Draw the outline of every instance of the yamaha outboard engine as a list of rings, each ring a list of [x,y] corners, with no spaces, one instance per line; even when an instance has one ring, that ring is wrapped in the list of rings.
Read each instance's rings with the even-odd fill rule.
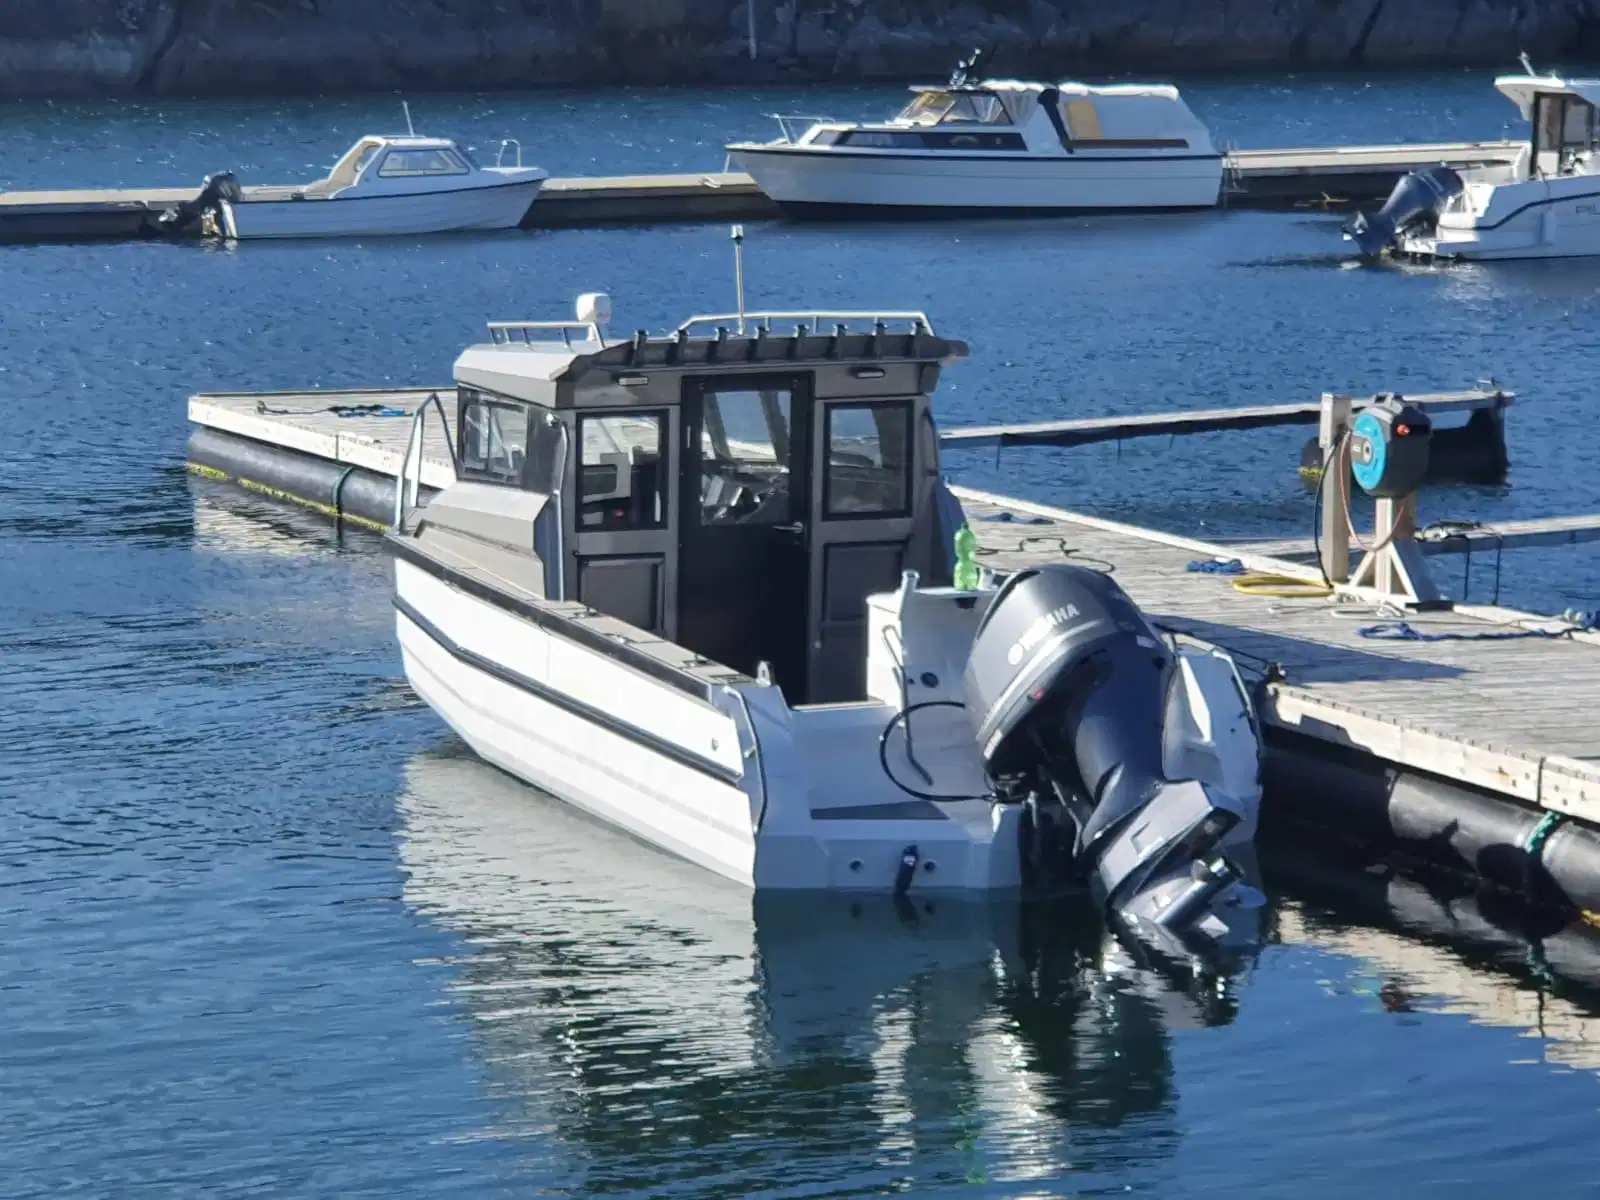
[[[1245,799],[1193,779],[1173,781],[1165,776],[1165,725],[1177,658],[1109,574],[1073,565],[1053,564],[1018,572],[1000,588],[976,634],[964,681],[966,702],[987,772],[999,797],[1025,806],[1020,848],[1025,885],[1048,887],[1087,884],[1107,914],[1127,930],[1173,954],[1204,957],[1235,933],[1229,908],[1259,909],[1263,897],[1241,881],[1241,868],[1222,848],[1225,837],[1249,816]]]
[[[1435,221],[1444,204],[1463,190],[1464,184],[1459,174],[1448,166],[1436,165],[1406,175],[1398,181],[1381,210],[1375,214],[1358,213],[1344,225],[1344,236],[1355,242],[1363,256],[1374,257],[1396,244],[1401,234],[1414,225]]]
[[[242,190],[232,172],[220,172],[206,177],[203,181],[202,189],[193,199],[181,202],[172,209],[163,212],[158,220],[159,225],[165,230],[176,232],[186,231],[209,210],[214,211],[218,209],[222,200],[237,204],[242,198]]]

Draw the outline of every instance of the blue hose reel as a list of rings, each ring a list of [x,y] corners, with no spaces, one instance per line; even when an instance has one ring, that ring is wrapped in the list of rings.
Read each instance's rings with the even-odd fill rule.
[[[1430,419],[1421,408],[1407,403],[1398,395],[1386,394],[1378,397],[1355,418],[1349,437],[1352,474],[1360,487],[1374,497],[1392,499],[1404,497],[1418,490],[1427,472],[1432,428]]]

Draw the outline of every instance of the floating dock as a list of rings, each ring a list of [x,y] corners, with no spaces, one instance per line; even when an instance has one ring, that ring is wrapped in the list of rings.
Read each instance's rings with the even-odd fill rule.
[[[1207,542],[958,487],[986,564],[1008,571],[1063,558],[1111,570],[1133,598],[1162,628],[1230,651],[1253,686],[1268,742],[1269,813],[1287,821],[1327,826],[1369,841],[1390,841],[1518,890],[1561,897],[1586,912],[1600,912],[1600,727],[1593,718],[1600,692],[1600,633],[1582,624],[1491,606],[1458,604],[1449,612],[1399,613],[1378,609],[1370,596],[1339,606],[1324,598],[1273,598],[1233,586],[1240,570],[1276,577],[1282,591],[1316,591],[1321,570],[1299,559],[1302,545],[1281,543],[1282,558],[1256,545]],[[386,528],[414,414],[429,390],[198,395],[189,401],[190,469],[372,528]],[[429,420],[419,479],[424,494],[454,479],[444,428]],[[1526,521],[1506,545],[1585,540],[1600,527],[1598,518],[1559,518],[1542,531]],[[1472,538],[1440,539],[1436,552],[1471,548]]]
[[[1223,202],[1226,207],[1277,209],[1336,209],[1385,197],[1399,177],[1412,170],[1442,162],[1457,168],[1510,162],[1523,144],[1514,141],[1234,151],[1226,155]],[[686,174],[549,179],[530,209],[523,228],[569,228],[622,224],[772,219],[781,214],[749,176],[735,171]],[[157,225],[161,213],[198,194],[199,185],[180,188],[0,192],[0,243],[91,240],[128,240],[162,236]],[[260,189],[244,186],[246,196]]]

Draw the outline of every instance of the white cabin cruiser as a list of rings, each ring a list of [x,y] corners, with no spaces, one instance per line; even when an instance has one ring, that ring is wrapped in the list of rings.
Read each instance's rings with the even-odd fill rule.
[[[1600,79],[1570,79],[1530,73],[1496,78],[1495,85],[1532,124],[1530,140],[1512,163],[1457,171],[1442,165],[1411,173],[1399,182],[1380,212],[1356,215],[1346,226],[1345,236],[1370,258],[1387,253],[1424,258],[1487,260],[1591,256],[1600,254]]]
[[[1163,640],[1109,575],[1062,562],[995,577],[955,553],[961,506],[942,481],[931,396],[943,368],[966,357],[965,344],[937,335],[922,313],[780,313],[695,317],[665,336],[608,340],[598,319],[610,302],[586,296],[579,322],[502,324],[456,360],[455,482],[424,502],[417,475],[428,409],[419,412],[397,496],[393,551],[398,637],[407,676],[417,693],[485,760],[646,841],[756,889],[981,892],[1088,885],[1114,920],[1175,957],[1255,938],[1262,895],[1242,880],[1260,804],[1259,737],[1233,661],[1217,651]]]
[[[960,65],[946,86],[914,86],[912,101],[896,116],[877,125],[780,116],[781,137],[769,142],[738,142],[726,147],[732,161],[750,174],[766,195],[792,216],[894,215],[899,216],[1017,215],[1118,210],[1177,210],[1215,207],[1219,200],[1224,165],[1208,131],[1172,86],[1055,84],[981,79],[975,73],[976,57]],[[794,122],[811,121],[797,136]]]
[[[219,233],[230,239],[402,235],[515,229],[523,220],[549,174],[541,168],[521,166],[521,148],[517,145],[515,165],[479,166],[465,149],[450,139],[405,135],[364,136],[343,156],[324,179],[302,186],[241,188],[230,172],[208,177],[199,196],[175,209],[168,223],[181,228],[208,210],[214,213]]]

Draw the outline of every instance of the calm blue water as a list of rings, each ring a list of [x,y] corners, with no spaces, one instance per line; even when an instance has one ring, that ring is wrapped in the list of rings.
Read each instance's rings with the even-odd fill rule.
[[[1483,963],[1287,891],[1278,898],[1278,940],[1237,987],[1230,1020],[1214,1025],[1151,980],[1107,981],[1093,924],[1069,909],[1029,918],[948,907],[904,929],[885,910],[749,913],[749,899],[580,820],[465,757],[403,685],[376,543],[253,498],[185,480],[183,399],[191,391],[439,382],[485,320],[563,315],[577,291],[610,290],[620,327],[662,326],[732,299],[726,230],[690,227],[216,249],[163,245],[0,248],[0,1027],[0,1191],[14,1196],[853,1195],[1353,1195],[1591,1194],[1599,1031],[1589,993],[1540,994],[1521,959]],[[1522,397],[1511,417],[1511,485],[1430,492],[1422,516],[1494,519],[1600,510],[1592,421],[1600,263],[1402,272],[1345,268],[1335,220],[1279,215],[1221,214],[925,228],[751,226],[746,258],[751,304],[921,307],[974,350],[940,391],[947,423],[1307,399],[1326,389],[1454,388],[1491,374]],[[278,179],[318,170],[369,127],[395,124],[386,99],[285,105],[37,106],[0,110],[0,182],[41,186],[183,182],[224,165]],[[958,480],[1204,534],[1304,532],[1311,509],[1293,474],[1302,431],[952,459]],[[822,97],[672,94],[418,99],[418,124],[480,139],[520,135],[530,158],[561,172],[711,168],[724,136],[756,132],[772,107],[880,112],[894,93],[866,88]],[[1193,86],[1194,99],[1222,136],[1249,145],[1506,136],[1509,110],[1476,74],[1422,79]],[[1596,606],[1596,555],[1579,550],[1507,554],[1503,598],[1534,607]]]

